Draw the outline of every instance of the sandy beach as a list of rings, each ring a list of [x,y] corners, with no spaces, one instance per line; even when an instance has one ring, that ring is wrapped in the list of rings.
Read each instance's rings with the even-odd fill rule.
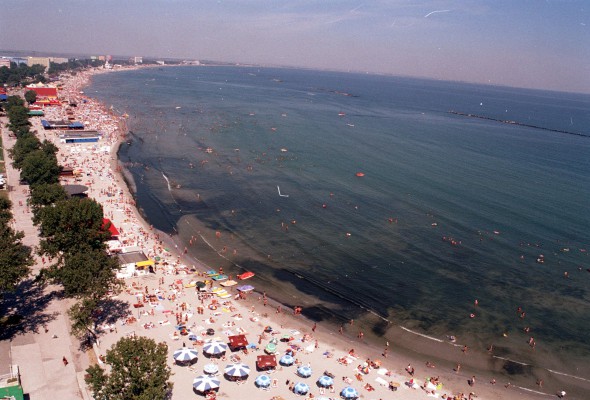
[[[88,185],[88,196],[102,204],[105,217],[111,220],[119,232],[119,246],[125,250],[141,250],[151,259],[156,260],[154,273],[124,278],[124,291],[112,297],[129,303],[129,316],[109,325],[101,327],[100,343],[94,348],[99,363],[107,350],[122,337],[132,335],[146,336],[168,345],[174,386],[173,399],[203,398],[202,394],[193,392],[193,381],[208,371],[219,381],[218,398],[231,399],[247,398],[268,399],[279,396],[285,399],[306,398],[341,398],[342,391],[348,387],[355,388],[359,398],[370,399],[398,398],[405,399],[443,398],[518,399],[555,397],[555,392],[545,393],[546,389],[534,386],[523,388],[485,376],[478,376],[470,371],[447,365],[429,365],[421,358],[396,352],[396,343],[384,343],[378,348],[369,345],[361,338],[340,334],[306,319],[301,315],[267,298],[265,294],[247,291],[241,296],[236,288],[245,284],[256,285],[256,278],[239,282],[234,286],[224,287],[204,274],[212,268],[184,256],[183,249],[164,233],[156,231],[141,218],[123,178],[116,154],[119,143],[124,139],[124,117],[115,115],[109,109],[83,94],[84,87],[96,71],[84,71],[64,81],[60,96],[78,104],[72,109],[76,120],[85,123],[85,129],[102,131],[104,137],[97,143],[73,144],[59,143],[59,131],[43,130],[38,117],[31,121],[41,140],[50,140],[59,148],[58,159],[60,164],[78,171],[77,177],[62,178],[62,183]],[[207,343],[215,341],[227,344],[235,335],[244,335],[247,344],[233,351],[229,349],[219,357],[208,357],[203,350]],[[198,359],[189,366],[176,364],[172,354],[183,347],[197,349]],[[244,363],[250,372],[238,381],[232,381],[224,372],[229,364]],[[257,357],[273,355],[277,365],[272,370],[257,370]],[[48,120],[67,119],[64,108],[48,108],[44,118]],[[196,290],[194,281],[209,281],[205,291]],[[292,354],[293,365],[279,362],[285,354]],[[299,394],[294,392],[297,383],[306,383],[308,388]],[[326,374],[334,380],[330,388],[328,379],[321,385],[318,379]],[[412,339],[427,346],[430,341],[417,337]],[[258,380],[269,388],[258,387],[255,382],[259,376],[267,376]],[[458,356],[469,357],[469,353],[457,348]],[[345,332],[353,332],[352,320]]]

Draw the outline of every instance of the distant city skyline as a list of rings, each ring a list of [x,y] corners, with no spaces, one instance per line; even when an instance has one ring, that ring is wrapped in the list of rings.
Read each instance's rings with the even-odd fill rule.
[[[180,0],[59,0],[11,2],[4,0],[0,17],[0,49],[63,53],[129,55],[148,57],[205,60],[250,64],[299,67],[386,74],[551,90],[590,93],[590,3],[583,0],[558,1],[554,0],[427,0],[423,1],[393,0],[351,1],[347,0],[299,1],[280,0],[202,1]]]

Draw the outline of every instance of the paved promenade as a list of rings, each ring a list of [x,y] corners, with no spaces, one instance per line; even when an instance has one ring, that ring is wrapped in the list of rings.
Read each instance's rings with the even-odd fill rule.
[[[16,306],[20,309],[25,309],[23,327],[9,340],[3,340],[0,344],[0,363],[4,366],[15,364],[19,366],[24,391],[31,400],[68,399],[89,399],[88,394],[82,388],[84,371],[89,366],[86,354],[78,351],[78,341],[69,335],[69,321],[66,313],[71,304],[66,300],[56,298],[53,293],[54,287],[48,287],[41,291],[36,290],[33,286],[25,284]],[[23,231],[25,235],[23,243],[34,248],[39,244],[38,229],[33,225],[32,214],[27,208],[28,186],[19,184],[19,171],[13,168],[7,150],[13,147],[16,139],[9,137],[6,118],[0,118],[6,172],[9,188],[9,197],[13,204],[14,228],[19,231]],[[32,277],[36,276],[42,267],[41,259],[36,256],[36,263],[32,268]],[[64,365],[63,356],[68,360],[68,365]]]

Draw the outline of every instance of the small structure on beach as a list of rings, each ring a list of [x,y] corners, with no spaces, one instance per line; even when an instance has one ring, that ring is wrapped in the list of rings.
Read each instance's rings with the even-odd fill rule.
[[[98,142],[101,138],[101,133],[97,131],[78,131],[65,133],[59,135],[60,143],[72,144],[77,143],[89,143]]]
[[[154,260],[149,258],[141,251],[136,251],[134,252],[122,253],[116,254],[120,265],[120,269],[117,273],[117,278],[127,278],[142,275],[148,275],[150,268],[154,266]]]
[[[71,197],[84,197],[82,198],[88,197],[87,191],[89,190],[88,186],[82,185],[77,185],[73,184],[75,185],[64,185],[62,186],[70,198]]]

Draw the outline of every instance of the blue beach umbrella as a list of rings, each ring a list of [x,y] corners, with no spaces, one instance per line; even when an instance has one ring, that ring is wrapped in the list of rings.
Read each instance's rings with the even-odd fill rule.
[[[307,378],[311,376],[312,374],[312,369],[308,366],[304,365],[299,367],[298,366],[297,373],[300,377]]]
[[[343,398],[348,399],[354,399],[358,398],[358,394],[357,390],[352,387],[348,386],[343,389],[340,394]]]
[[[334,382],[332,377],[326,375],[322,375],[318,380],[317,382],[319,386],[324,387],[328,387],[332,386]]]
[[[243,378],[248,376],[250,372],[250,367],[244,364],[240,363],[235,363],[237,364],[233,364],[227,365],[224,372],[229,377],[239,378]]]
[[[255,385],[258,387],[265,388],[269,387],[271,383],[271,380],[269,376],[264,374],[262,374],[257,377],[255,381]]]
[[[178,350],[174,352],[173,357],[175,361],[180,362],[191,362],[197,359],[198,354],[197,350],[190,348],[183,347],[183,348]]]
[[[246,292],[254,290],[254,287],[250,285],[243,285],[236,288],[237,290],[242,292]]]
[[[289,366],[293,365],[294,361],[294,359],[291,355],[287,354],[286,354],[282,356],[279,361],[280,364],[285,366]]]
[[[222,354],[226,352],[228,348],[228,347],[225,343],[214,341],[207,343],[203,346],[203,353],[208,355],[212,355],[213,356]]]
[[[309,391],[309,387],[306,383],[300,382],[298,382],[295,386],[293,390],[295,394],[299,394],[304,395],[308,393]]]
[[[218,389],[220,385],[220,380],[216,378],[212,377],[208,375],[203,375],[195,378],[193,382],[193,388],[198,392],[204,393],[203,392],[211,390]]]

